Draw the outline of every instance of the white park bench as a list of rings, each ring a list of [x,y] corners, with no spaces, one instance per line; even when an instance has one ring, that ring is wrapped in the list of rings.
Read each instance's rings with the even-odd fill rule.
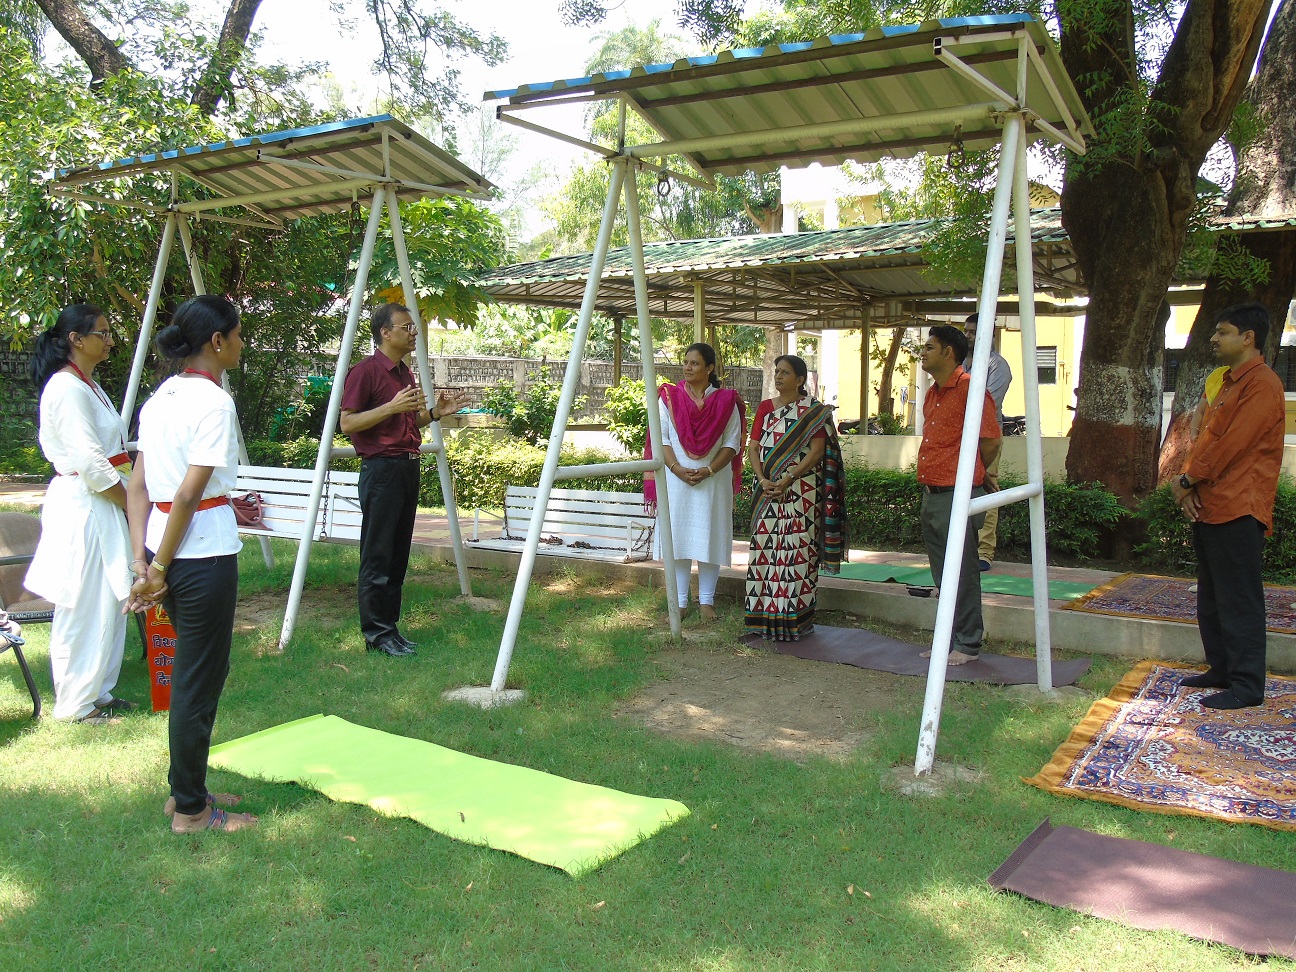
[[[655,518],[645,512],[643,493],[564,489],[552,489],[545,511],[538,553],[628,562],[651,559]],[[537,488],[511,485],[506,488],[502,534],[495,538],[480,538],[481,509],[475,511],[472,541],[484,548],[520,551],[526,541],[535,505]]]
[[[254,491],[261,495],[265,528],[239,527],[240,532],[250,536],[274,536],[297,540],[302,538],[306,509],[311,492],[315,470],[239,465],[235,494]],[[359,543],[362,516],[358,496],[359,473],[329,470],[313,530],[314,540],[350,543]]]

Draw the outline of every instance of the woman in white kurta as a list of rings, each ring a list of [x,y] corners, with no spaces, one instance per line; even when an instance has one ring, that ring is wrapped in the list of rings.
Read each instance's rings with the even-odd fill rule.
[[[692,561],[698,561],[700,615],[707,620],[715,618],[714,600],[720,567],[731,565],[733,533],[733,499],[741,480],[741,464],[735,460],[741,448],[745,422],[745,406],[735,391],[719,387],[715,352],[708,344],[697,343],[688,348],[683,361],[684,381],[659,388],[666,484],[679,606],[687,607]],[[660,523],[654,539],[654,557],[662,558]]]
[[[96,306],[77,303],[64,309],[53,326],[38,337],[31,362],[31,375],[40,392],[39,443],[57,474],[48,487],[43,509],[41,539],[24,583],[29,590],[56,604],[49,642],[55,697],[54,716],[59,719],[95,723],[107,722],[115,712],[137,707],[113,696],[123,657],[125,624],[122,608],[131,584],[129,535],[124,511],[129,464],[120,418],[94,376],[94,369],[109,357],[115,340],[105,317]]]

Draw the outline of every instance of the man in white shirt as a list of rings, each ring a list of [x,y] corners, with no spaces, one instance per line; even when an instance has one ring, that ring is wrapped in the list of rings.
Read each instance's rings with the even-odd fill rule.
[[[1003,402],[1012,380],[1012,372],[1005,358],[991,345],[986,390],[995,405],[997,422],[1002,426],[1004,418]],[[983,525],[978,533],[978,547],[979,567],[982,572],[989,570],[996,554],[998,509],[993,508],[986,511]],[[964,333],[968,340],[969,350],[963,366],[967,373],[971,371],[977,331],[978,314],[974,313],[965,320]],[[998,490],[999,455],[986,469],[986,484],[990,492]],[[989,329],[990,339],[993,343],[993,322]]]

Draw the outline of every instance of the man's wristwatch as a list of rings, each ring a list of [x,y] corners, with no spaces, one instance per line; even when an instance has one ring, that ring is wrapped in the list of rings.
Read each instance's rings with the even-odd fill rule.
[[[1194,483],[1191,482],[1186,474],[1182,474],[1179,478],[1179,485],[1185,490],[1190,490],[1194,488]]]

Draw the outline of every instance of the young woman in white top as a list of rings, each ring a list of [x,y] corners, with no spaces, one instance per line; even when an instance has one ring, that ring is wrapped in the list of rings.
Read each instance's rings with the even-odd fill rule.
[[[155,341],[160,355],[183,364],[182,372],[166,380],[141,409],[138,454],[128,492],[131,537],[138,575],[131,589],[131,609],[142,610],[161,599],[176,629],[169,730],[171,796],[166,805],[174,833],[240,829],[257,824],[257,817],[221,809],[239,803],[239,797],[207,791],[206,775],[213,724],[228,671],[238,583],[237,554],[242,545],[227,495],[236,483],[238,456],[237,417],[233,401],[220,384],[224,372],[238,365],[243,344],[237,310],[225,297],[203,296],[184,302]]]
[[[125,620],[121,609],[130,588],[130,548],[124,509],[129,465],[120,418],[94,376],[95,368],[109,358],[114,344],[113,333],[99,307],[79,303],[63,309],[55,324],[37,338],[29,369],[40,395],[39,442],[56,473],[47,491],[43,509],[41,539],[24,583],[28,589],[55,604],[50,643],[56,718],[89,723],[107,723],[115,712],[138,707],[113,695],[123,658]]]

